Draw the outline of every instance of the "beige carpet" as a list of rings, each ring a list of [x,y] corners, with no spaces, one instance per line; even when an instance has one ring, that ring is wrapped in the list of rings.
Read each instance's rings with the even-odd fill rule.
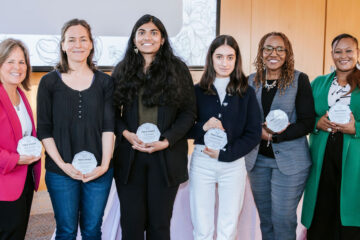
[[[34,196],[29,223],[25,240],[50,240],[55,228],[55,222],[52,208],[49,196],[47,191],[41,191],[34,194]]]

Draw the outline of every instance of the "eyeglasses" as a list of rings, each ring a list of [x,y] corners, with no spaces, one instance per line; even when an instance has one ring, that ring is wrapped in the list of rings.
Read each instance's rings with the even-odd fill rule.
[[[286,51],[287,51],[284,47],[278,46],[279,47],[274,47],[269,45],[262,47],[263,52],[267,55],[271,55],[275,49],[277,55],[281,56],[285,55]]]

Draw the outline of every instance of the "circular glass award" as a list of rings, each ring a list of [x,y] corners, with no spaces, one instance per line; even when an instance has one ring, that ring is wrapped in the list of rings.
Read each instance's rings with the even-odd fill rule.
[[[269,112],[270,113],[266,116],[266,120],[267,128],[268,128],[275,133],[279,132],[287,127],[289,120],[287,114],[283,111],[279,109],[275,110],[273,110]]]
[[[204,138],[204,142],[207,147],[214,150],[218,150],[222,149],[226,146],[227,142],[227,135],[223,130],[216,128],[211,128],[205,133]]]
[[[33,156],[39,156],[41,155],[42,147],[41,143],[36,137],[30,136],[26,136],[19,140],[17,147],[17,151],[20,155]]]
[[[94,154],[91,153],[87,151],[82,151],[76,154],[75,154],[74,158],[72,162],[72,165],[83,174],[86,174],[91,172],[96,168],[97,164],[96,158],[95,158]]]
[[[160,138],[160,132],[158,128],[155,124],[149,123],[145,123],[138,127],[136,134],[140,140],[144,143],[151,143],[159,140]]]
[[[340,104],[335,104],[330,108],[328,113],[329,119],[332,122],[341,124],[345,124],[349,122],[350,122],[350,117],[351,111],[348,105]]]

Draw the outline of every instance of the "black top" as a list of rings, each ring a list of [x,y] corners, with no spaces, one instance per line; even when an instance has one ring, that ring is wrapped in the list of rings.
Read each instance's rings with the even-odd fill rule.
[[[204,133],[203,126],[212,116],[220,120],[227,134],[228,143],[223,150],[220,150],[219,161],[226,162],[232,162],[246,155],[257,145],[258,145],[261,138],[261,117],[259,108],[254,89],[249,87],[242,97],[237,94],[233,95],[227,93],[222,104],[221,104],[215,87],[212,84],[212,88],[216,94],[206,94],[204,89],[203,89],[197,84],[195,87],[197,110],[197,119],[195,124],[189,134],[189,137],[195,139],[195,144],[204,144]]]
[[[314,103],[311,86],[307,75],[301,72],[298,79],[298,88],[296,97],[295,104],[297,119],[295,123],[289,125],[286,130],[277,136],[277,142],[292,140],[305,135],[313,130],[314,126],[314,116],[315,112],[314,107]],[[262,89],[262,99],[261,103],[263,109],[264,117],[266,117],[270,111],[271,106],[277,90],[277,86],[267,91],[266,87]],[[261,140],[260,146],[259,153],[263,155],[275,159],[271,144],[267,147],[267,140]],[[273,82],[268,81],[270,85]]]
[[[113,80],[107,74],[97,71],[94,74],[94,78],[90,87],[82,91],[75,90],[66,85],[62,80],[58,72],[53,71],[42,77],[39,85],[37,97],[37,135],[40,140],[47,138],[54,138],[56,146],[61,156],[65,163],[71,163],[75,154],[82,151],[88,151],[94,154],[100,166],[102,157],[102,132],[114,132],[114,113],[112,104]],[[45,164],[46,170],[60,174],[66,175],[56,164],[46,152],[46,159]]]

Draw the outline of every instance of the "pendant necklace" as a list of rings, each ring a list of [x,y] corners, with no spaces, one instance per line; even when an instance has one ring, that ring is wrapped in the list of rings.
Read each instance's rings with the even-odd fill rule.
[[[275,87],[277,82],[276,78],[275,80],[274,78],[273,83],[269,84],[268,85],[268,80],[265,81],[264,89],[265,87],[266,89],[269,93],[270,89],[271,89]]]

